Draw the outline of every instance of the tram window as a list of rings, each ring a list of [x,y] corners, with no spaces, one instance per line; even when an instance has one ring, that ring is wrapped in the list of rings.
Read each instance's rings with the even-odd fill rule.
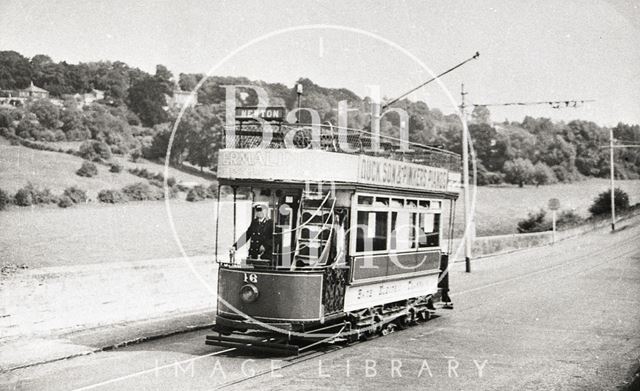
[[[375,251],[386,250],[387,244],[387,228],[388,212],[359,211],[357,215],[357,222],[356,251],[360,252],[365,251]]]
[[[404,206],[404,201],[403,199],[393,198],[391,201],[391,207],[400,207],[400,208]]]
[[[405,211],[399,212],[392,212],[391,227],[391,231],[390,250],[405,250],[415,248],[416,245],[415,240],[415,234],[416,218],[417,214]]]
[[[417,206],[417,200],[412,200],[408,199],[407,201],[406,199],[406,206],[409,208],[416,208]]]
[[[424,200],[420,200],[419,202],[419,206],[422,208],[429,208],[430,203],[429,202],[429,201]]]
[[[361,205],[373,205],[373,203],[374,197],[370,196],[364,196],[360,195],[362,196],[358,196],[358,204]]]
[[[375,206],[388,206],[389,204],[389,198],[383,197],[376,197],[376,201],[374,205]]]
[[[439,247],[440,223],[440,214],[428,213],[421,213],[419,218],[418,231],[418,245],[420,248],[427,247]]]

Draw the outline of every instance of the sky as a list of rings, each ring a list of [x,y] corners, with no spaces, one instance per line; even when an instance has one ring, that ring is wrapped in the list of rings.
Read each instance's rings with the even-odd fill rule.
[[[490,107],[493,121],[520,121],[526,115],[562,120],[583,119],[609,126],[622,122],[640,124],[640,2],[628,0],[556,1],[272,1],[268,2],[252,1],[14,1],[0,0],[0,50],[15,50],[28,57],[45,53],[55,60],[73,63],[102,60],[119,60],[153,73],[157,64],[164,64],[176,75],[182,72],[245,77],[292,86],[299,77],[307,77],[321,86],[350,89],[361,96],[370,95],[371,86],[379,86],[382,96],[394,98],[441,72],[480,52],[480,57],[411,95],[446,113],[452,113],[460,102],[461,83],[465,85],[467,103],[479,104],[579,99],[596,100],[573,109],[553,109],[547,105],[519,107]]]

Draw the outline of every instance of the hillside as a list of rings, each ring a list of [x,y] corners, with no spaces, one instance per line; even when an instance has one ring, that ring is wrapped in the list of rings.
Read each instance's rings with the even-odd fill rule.
[[[49,97],[36,100],[26,100],[20,107],[0,106],[0,133],[28,140],[70,142],[92,139],[105,142],[114,154],[141,155],[150,160],[164,158],[173,125],[177,120],[181,105],[177,97],[188,95],[203,78],[203,74],[172,74],[165,66],[158,64],[154,75],[119,61],[70,64],[64,61],[56,62],[42,53],[29,59],[14,51],[0,51],[0,94],[15,94],[31,83],[45,89]],[[493,122],[489,109],[478,105],[472,112],[469,129],[478,160],[478,184],[539,184],[568,183],[588,177],[605,178],[609,176],[609,158],[607,149],[609,129],[589,121],[554,122],[547,118],[525,117],[522,122]],[[272,104],[281,104],[292,110],[296,105],[297,96],[293,80],[284,80],[291,86],[232,76],[214,76],[206,78],[197,92],[197,105],[189,108],[180,119],[171,152],[171,164],[180,165],[186,162],[194,166],[215,171],[218,153],[224,138],[226,86],[239,84],[258,86],[266,92]],[[407,114],[409,140],[437,146],[459,153],[461,149],[461,121],[457,114],[444,114],[426,102],[403,99],[393,104],[392,108],[402,110]],[[302,76],[294,82],[303,86],[300,107],[316,110],[321,122],[336,124],[338,102],[347,101],[349,109],[347,126],[359,129],[370,129],[370,99],[343,88],[325,88]],[[618,179],[640,179],[640,148],[621,148],[616,151],[615,174]],[[619,123],[611,130],[620,144],[640,144],[640,125]],[[400,135],[401,117],[395,112],[382,117],[380,126],[383,134],[395,136]],[[240,88],[236,91],[236,104],[250,106],[257,104],[257,95],[253,89],[244,90]],[[311,121],[311,114],[303,110],[298,119],[306,124]]]
[[[82,158],[62,153],[36,150],[20,146],[10,146],[3,138],[4,142],[0,144],[0,188],[12,194],[30,182],[38,186],[49,189],[55,194],[61,194],[66,187],[75,186],[87,191],[88,198],[95,200],[98,192],[104,189],[114,189],[138,182],[146,182],[145,179],[133,175],[124,170],[119,173],[111,173],[108,166],[98,165],[98,175],[91,178],[81,177],[75,174],[82,164]],[[115,159],[130,168],[136,167],[145,168],[152,172],[162,172],[164,167],[158,164],[144,161],[137,163],[127,162],[120,158]],[[170,168],[170,175],[183,182],[208,183],[200,177]]]

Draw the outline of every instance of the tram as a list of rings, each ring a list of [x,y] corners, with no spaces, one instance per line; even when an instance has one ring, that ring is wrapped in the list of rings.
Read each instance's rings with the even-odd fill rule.
[[[449,306],[447,265],[454,217],[455,202],[460,191],[460,156],[441,149],[406,142],[353,129],[286,123],[280,114],[272,114],[260,121],[237,119],[233,129],[227,128],[226,148],[219,150],[218,163],[219,184],[216,239],[216,255],[219,265],[215,334],[206,336],[206,344],[296,355],[310,343],[352,341],[378,334],[384,334],[430,317],[437,307]]]

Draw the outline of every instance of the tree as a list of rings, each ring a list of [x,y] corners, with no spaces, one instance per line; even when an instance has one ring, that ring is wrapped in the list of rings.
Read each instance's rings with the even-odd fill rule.
[[[166,100],[165,96],[166,90],[166,86],[151,76],[137,82],[129,88],[127,102],[129,107],[140,119],[144,126],[150,127],[167,121],[167,114],[164,108],[166,105]]]
[[[31,68],[28,59],[14,51],[0,51],[0,89],[19,89],[29,87],[31,80]]]
[[[532,179],[536,186],[558,182],[553,171],[551,168],[542,162],[537,162],[533,168]]]
[[[179,86],[182,91],[192,91],[196,86],[198,82],[202,79],[203,75],[201,74],[187,74],[181,73],[179,76]]]
[[[217,159],[217,153],[221,146],[224,130],[222,122],[213,112],[201,108],[197,108],[193,114],[194,117],[192,123],[184,123],[187,125],[188,151],[187,160],[192,164],[199,166],[202,172],[203,167],[214,167]],[[177,131],[183,131],[181,123]]]
[[[588,211],[594,216],[605,215],[611,215],[611,191],[607,190],[599,194],[594,200]],[[614,202],[616,211],[624,210],[629,208],[629,199],[628,194],[621,189],[615,187],[614,192]]]
[[[172,81],[173,75],[164,65],[158,64],[156,67],[156,72],[154,77],[164,88],[164,93],[172,96],[172,92],[174,88],[174,84]]]
[[[532,177],[534,169],[533,165],[529,159],[518,158],[514,160],[505,162],[503,169],[503,171],[505,174],[505,179],[508,183],[517,184],[521,188],[525,183],[529,183]]]
[[[489,110],[486,106],[475,106],[472,112],[472,122],[476,124],[485,124],[490,125],[491,123],[491,114]]]
[[[469,126],[469,130],[476,154],[477,158],[481,161],[488,171],[499,171],[503,166],[506,159],[506,155],[505,157],[507,147],[503,138],[499,136],[495,128],[483,123],[484,124],[472,124]]]
[[[55,105],[48,100],[41,99],[35,101],[29,105],[28,110],[32,113],[37,117],[39,123],[44,127],[48,129],[54,129],[58,128],[62,125],[60,121],[60,109]]]

